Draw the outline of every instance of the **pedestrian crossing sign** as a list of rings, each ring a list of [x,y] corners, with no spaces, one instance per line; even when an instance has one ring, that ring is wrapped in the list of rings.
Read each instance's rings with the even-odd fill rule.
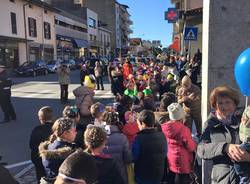
[[[196,27],[186,27],[184,33],[184,40],[187,40],[196,41],[198,36],[198,28]]]

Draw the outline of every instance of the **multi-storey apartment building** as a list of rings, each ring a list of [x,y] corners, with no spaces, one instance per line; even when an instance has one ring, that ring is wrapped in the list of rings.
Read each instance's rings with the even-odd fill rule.
[[[127,10],[128,6],[126,5],[121,4],[117,2],[116,3],[116,53],[121,54],[121,55],[126,54],[128,50],[129,36],[132,32],[133,31],[129,28],[132,24],[133,23],[130,18],[130,15]]]
[[[54,17],[57,10],[39,0],[25,1],[27,0],[2,0],[0,8],[0,16],[5,18],[1,19],[0,36],[0,64],[5,66],[9,68],[14,68],[23,63],[27,61],[34,61],[38,59],[43,59],[47,61],[56,58],[56,49],[55,28]]]

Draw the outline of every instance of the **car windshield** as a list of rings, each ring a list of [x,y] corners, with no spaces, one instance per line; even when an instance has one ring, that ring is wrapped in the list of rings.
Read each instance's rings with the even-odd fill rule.
[[[34,64],[34,62],[27,62],[23,63],[23,65],[20,65],[24,67],[35,65]]]
[[[49,61],[48,64],[51,65],[55,65],[56,63],[56,61],[54,59],[53,61]]]

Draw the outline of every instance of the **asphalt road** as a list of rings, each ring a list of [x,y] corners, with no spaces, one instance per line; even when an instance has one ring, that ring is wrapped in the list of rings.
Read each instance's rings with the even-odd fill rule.
[[[12,102],[16,111],[17,115],[17,120],[6,124],[0,124],[0,154],[3,158],[2,162],[7,162],[9,170],[14,174],[18,173],[22,169],[26,166],[30,159],[29,140],[30,135],[32,130],[35,126],[39,124],[38,120],[37,115],[38,110],[43,106],[48,105],[52,107],[54,111],[55,118],[60,117],[63,109],[65,105],[61,104],[59,99],[60,95],[60,88],[58,83],[56,74],[50,74],[46,76],[29,77],[25,77],[13,78],[14,84],[12,87]],[[112,102],[112,95],[110,91],[110,84],[107,83],[107,80],[104,80],[104,91],[96,91],[95,100],[106,104]],[[79,86],[79,71],[77,70],[71,72],[71,83],[69,87],[69,95],[70,103],[68,104],[74,105],[74,97],[72,93],[72,90]],[[3,118],[3,114],[4,113],[0,112],[0,120],[4,119]]]

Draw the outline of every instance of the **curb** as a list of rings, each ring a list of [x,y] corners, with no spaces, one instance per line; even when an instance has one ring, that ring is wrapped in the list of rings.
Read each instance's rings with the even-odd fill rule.
[[[33,168],[34,166],[35,165],[31,164],[29,165],[23,169],[18,173],[15,175],[15,179],[16,177],[17,179],[21,177]]]

